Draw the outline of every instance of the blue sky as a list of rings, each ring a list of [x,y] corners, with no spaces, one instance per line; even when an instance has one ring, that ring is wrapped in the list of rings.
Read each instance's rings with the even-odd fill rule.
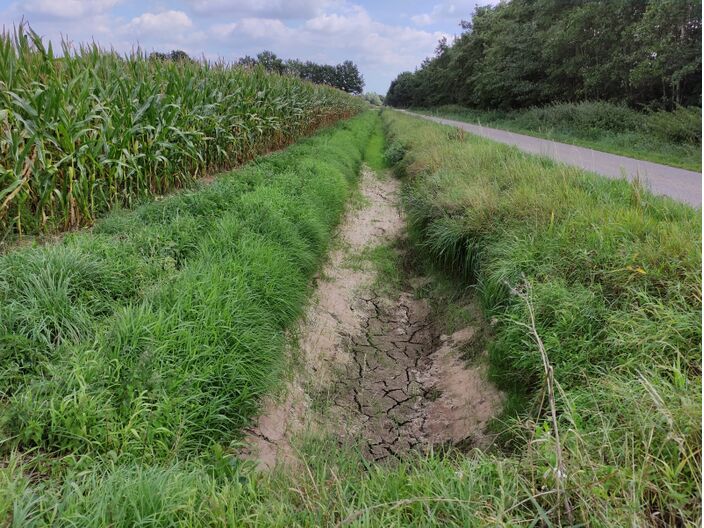
[[[94,40],[104,46],[126,53],[138,45],[147,50],[183,49],[193,56],[229,60],[268,49],[283,57],[334,63],[349,59],[357,62],[366,80],[366,90],[385,93],[391,80],[401,71],[412,69],[433,51],[441,36],[451,37],[459,33],[459,20],[469,18],[476,4],[484,5],[497,0],[418,1],[412,0],[170,0],[0,0],[0,25],[10,27],[24,18],[45,38],[57,41],[64,35],[75,43]]]

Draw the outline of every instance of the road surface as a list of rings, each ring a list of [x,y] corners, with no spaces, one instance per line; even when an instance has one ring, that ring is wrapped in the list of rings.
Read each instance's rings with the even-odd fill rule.
[[[668,196],[701,209],[702,197],[702,177],[701,173],[598,151],[587,148],[566,144],[501,130],[448,119],[406,112],[415,116],[443,124],[461,128],[471,133],[499,142],[515,146],[528,153],[546,156],[560,162],[578,167],[613,179],[627,177],[630,181],[638,177],[655,194]]]

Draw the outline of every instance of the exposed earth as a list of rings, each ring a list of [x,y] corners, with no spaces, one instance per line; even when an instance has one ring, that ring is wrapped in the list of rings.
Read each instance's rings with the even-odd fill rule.
[[[502,407],[503,396],[486,378],[485,353],[480,349],[469,365],[462,357],[467,347],[481,346],[481,327],[467,326],[450,335],[441,335],[442,323],[434,319],[429,302],[417,293],[430,280],[424,277],[405,276],[401,288],[389,288],[380,283],[373,263],[350,265],[368,250],[384,244],[392,244],[404,237],[405,223],[399,208],[399,182],[391,177],[381,177],[366,167],[362,170],[360,204],[348,212],[338,232],[337,241],[327,264],[318,277],[315,296],[297,333],[300,350],[291,351],[296,374],[279,396],[267,398],[256,424],[247,431],[243,455],[264,468],[297,464],[296,438],[312,431],[335,435],[341,443],[358,445],[368,460],[383,461],[401,457],[410,450],[426,450],[456,446],[461,448],[486,447],[492,440],[486,429],[487,423]]]

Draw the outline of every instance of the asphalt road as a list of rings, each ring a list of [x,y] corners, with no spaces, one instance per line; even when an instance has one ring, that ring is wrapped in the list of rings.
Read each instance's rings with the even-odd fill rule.
[[[566,144],[453,120],[406,112],[418,117],[443,124],[461,128],[471,133],[505,144],[513,145],[526,152],[549,157],[557,161],[584,169],[614,179],[626,177],[630,180],[638,178],[655,194],[669,196],[679,201],[701,208],[702,198],[702,174],[696,172],[598,151],[587,148]]]

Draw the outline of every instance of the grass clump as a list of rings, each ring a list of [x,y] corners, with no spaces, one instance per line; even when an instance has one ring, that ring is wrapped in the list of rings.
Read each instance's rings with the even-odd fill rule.
[[[702,126],[701,109],[693,107],[679,107],[672,111],[640,111],[621,105],[604,102],[582,102],[578,103],[562,103],[520,110],[507,111],[493,110],[485,111],[453,105],[421,110],[422,112],[449,118],[513,131],[562,142],[575,144],[617,154],[697,171],[701,171],[701,132]]]
[[[457,277],[475,285],[486,312],[498,319],[490,351],[493,379],[524,403],[506,443],[530,451],[539,480],[531,477],[530,490],[548,477],[543,471],[554,465],[554,440],[540,403],[544,380],[540,356],[525,327],[529,314],[525,301],[511,292],[529,285],[536,325],[555,370],[560,426],[567,467],[566,490],[578,522],[615,526],[627,519],[631,525],[653,522],[697,524],[701,515],[701,217],[695,210],[666,198],[655,197],[629,182],[609,180],[521,153],[513,148],[470,136],[459,144],[447,142],[446,128],[387,111],[384,119],[393,138],[407,145],[405,202],[415,244]],[[540,505],[550,522],[557,522],[568,513],[560,502],[550,499]],[[518,498],[533,494],[526,489]]]
[[[221,175],[214,183],[127,211],[109,215],[91,231],[72,233],[53,245],[19,248],[0,257],[0,378],[2,457],[18,461],[17,474],[37,473],[46,476],[46,491],[50,496],[72,471],[84,472],[96,479],[103,469],[139,462],[141,475],[161,474],[155,465],[178,463],[208,455],[213,445],[228,448],[257,409],[260,396],[276,385],[283,363],[284,333],[302,312],[311,280],[325,255],[330,237],[356,181],[366,143],[379,118],[369,112],[281,152],[261,159],[236,172]],[[155,522],[170,515],[166,503],[149,503],[149,493],[132,506]],[[21,508],[34,508],[13,495],[0,515],[18,520]],[[114,522],[127,523],[128,507],[115,514]],[[119,468],[110,478],[113,483],[125,472]],[[115,500],[123,500],[115,487]]]

